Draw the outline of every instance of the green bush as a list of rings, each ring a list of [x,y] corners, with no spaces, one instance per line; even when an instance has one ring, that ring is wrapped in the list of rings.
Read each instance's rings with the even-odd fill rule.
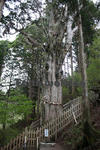
[[[67,87],[63,87],[62,89],[62,93],[63,103],[65,103],[69,101],[69,89]]]
[[[88,70],[87,68],[88,80],[89,88],[96,87],[100,86],[100,59],[91,59],[90,63],[91,62],[89,65]]]
[[[10,142],[10,140],[17,136],[20,132],[18,129],[14,128],[8,128],[4,130],[0,130],[0,146],[6,145],[6,144]]]
[[[0,123],[3,127],[3,125],[6,127],[11,125],[15,123],[19,120],[22,119],[26,119],[32,112],[33,105],[31,100],[28,98],[18,90],[15,90],[11,91],[11,93],[9,97],[5,96],[5,100],[1,100],[0,103]]]
[[[63,86],[62,91],[63,99],[63,103],[66,103],[71,100],[77,97],[82,95],[82,86],[81,75],[79,73],[75,72],[74,71],[73,80],[74,87],[74,91],[72,94],[72,77],[70,76],[65,79],[64,79],[63,83],[65,83],[61,86]]]

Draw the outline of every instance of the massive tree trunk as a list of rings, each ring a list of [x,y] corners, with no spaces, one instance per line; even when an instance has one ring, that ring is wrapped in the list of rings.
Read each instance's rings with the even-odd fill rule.
[[[48,55],[47,53],[48,58],[47,63],[48,69],[45,70],[45,76],[44,81],[45,81],[44,85],[44,89],[42,103],[42,120],[46,120],[44,121],[50,120],[56,117],[62,113],[62,94],[61,75],[61,70],[63,63],[64,59],[66,56],[67,52],[69,49],[72,42],[72,39],[73,33],[71,33],[72,29],[72,21],[73,23],[71,16],[70,17],[68,11],[68,7],[65,3],[65,5],[58,4],[60,3],[55,0],[50,0],[52,1],[46,0],[47,4],[48,16],[48,49],[47,47]],[[66,36],[65,34],[66,32]]]
[[[53,119],[55,117],[56,117],[62,113],[62,92],[61,79],[60,72],[57,72],[57,66],[55,57],[53,57],[49,56],[48,66],[48,70],[46,70],[46,74],[45,78],[44,89],[43,93],[44,93],[43,101],[44,105],[44,117],[43,117],[45,121]]]

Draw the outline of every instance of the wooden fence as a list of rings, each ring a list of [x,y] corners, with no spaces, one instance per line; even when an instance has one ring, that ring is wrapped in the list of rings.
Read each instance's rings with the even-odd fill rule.
[[[37,129],[35,128],[40,127],[40,119],[37,120],[31,123],[31,126],[30,124],[29,129]]]
[[[58,116],[58,117],[53,119],[53,120],[48,122],[42,126],[35,129],[30,128],[26,128],[24,132],[11,141],[8,145],[0,149],[1,150],[20,150],[24,149],[24,145],[25,147],[26,145],[28,150],[31,149],[31,148],[36,146],[37,142],[39,143],[40,141],[43,142],[46,140],[50,140],[54,135],[56,139],[57,138],[57,134],[67,126],[73,121],[77,124],[82,114],[82,106],[80,98],[76,98],[78,99],[73,100],[70,102],[70,106],[68,107],[69,104],[64,105],[63,109],[65,110],[63,111],[62,115]],[[46,138],[44,133],[45,129],[48,129],[48,139],[47,136]]]
[[[63,111],[69,109],[72,105],[76,105],[81,99],[81,97],[78,97],[70,101],[63,105]]]

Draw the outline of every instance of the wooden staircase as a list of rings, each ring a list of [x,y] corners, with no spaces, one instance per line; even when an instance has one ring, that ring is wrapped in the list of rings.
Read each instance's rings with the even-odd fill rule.
[[[36,147],[36,145],[40,142],[44,142],[45,140],[50,141],[53,137],[57,138],[57,134],[74,121],[76,125],[81,118],[82,114],[82,110],[81,97],[80,97],[71,101],[64,105],[63,106],[63,113],[59,116],[51,121],[49,121],[45,124],[41,126],[40,125],[40,120],[35,121],[37,122],[32,123],[30,127],[26,128],[25,127],[25,131],[14,139],[10,141],[11,142],[7,145],[1,148],[0,149],[1,150],[21,150],[25,148],[23,147],[27,147],[27,150],[31,150],[31,148]],[[48,129],[48,137],[45,137],[44,130],[47,129]]]

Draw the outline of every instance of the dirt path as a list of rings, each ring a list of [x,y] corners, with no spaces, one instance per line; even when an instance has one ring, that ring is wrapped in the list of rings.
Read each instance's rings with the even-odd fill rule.
[[[54,148],[53,150],[65,150],[63,146],[57,143]]]
[[[47,147],[48,146],[44,147],[40,147],[40,150],[65,150],[63,146],[57,143],[57,144],[54,145],[56,146],[49,146]]]

